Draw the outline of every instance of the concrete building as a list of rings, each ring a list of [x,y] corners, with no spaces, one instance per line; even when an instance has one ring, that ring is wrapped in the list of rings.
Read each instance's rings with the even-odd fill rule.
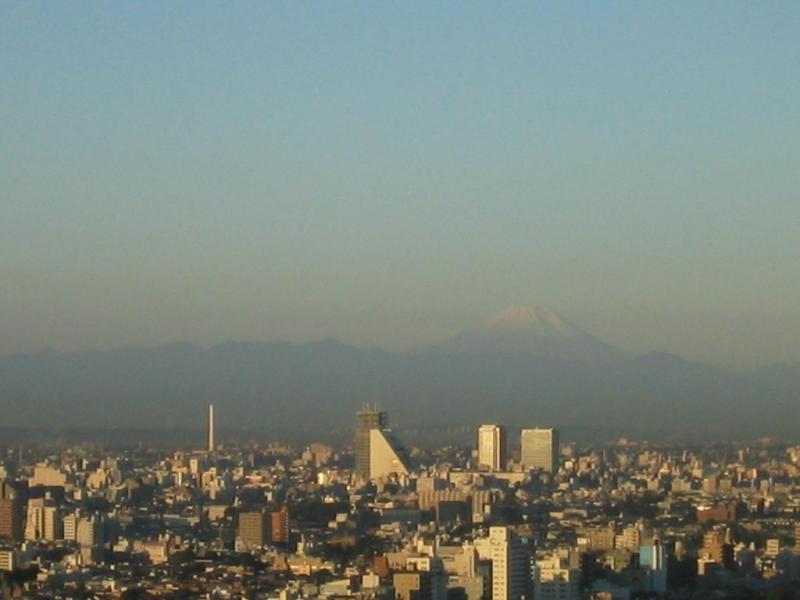
[[[533,580],[533,597],[537,600],[577,600],[581,597],[580,590],[580,564],[579,553],[562,547],[535,561],[535,570]]]
[[[63,529],[63,539],[67,541],[76,541],[77,537],[77,529],[78,513],[71,513],[63,517],[62,523]]]
[[[697,521],[700,523],[712,522],[721,523],[728,523],[735,522],[737,517],[737,503],[729,503],[711,506],[706,505],[698,506],[696,510]]]
[[[387,427],[388,423],[387,413],[376,410],[371,410],[365,409],[356,413],[356,423],[354,444],[355,450],[355,472],[365,478],[370,477],[370,432],[374,429],[383,429]]]
[[[287,544],[289,541],[289,536],[290,532],[289,527],[289,512],[287,507],[283,507],[281,510],[270,512],[269,531],[269,536],[272,543],[277,544]]]
[[[559,437],[557,429],[534,428],[532,429],[523,429],[521,433],[521,462],[527,469],[540,469],[550,473],[556,473],[558,469]]]
[[[667,592],[668,572],[668,546],[657,543],[652,544],[639,547],[639,563],[640,567],[645,573],[647,577],[647,591],[662,593]]]
[[[26,524],[25,529],[25,539],[33,541],[41,540],[46,541],[54,541],[59,539],[63,539],[63,530],[60,512],[58,507],[46,503],[45,499],[41,498],[29,499]]]
[[[395,592],[395,598],[398,600],[433,600],[433,588],[432,584],[433,574],[428,571],[404,571],[402,572],[394,572],[392,581]]]
[[[478,464],[479,468],[487,469],[491,471],[500,471],[506,468],[506,435],[505,428],[500,425],[480,425],[477,431],[477,442]]]
[[[537,564],[534,582],[534,590],[533,597],[537,600],[580,600],[580,573],[579,569],[558,568],[550,567],[541,567]]]
[[[93,547],[105,543],[105,532],[104,521],[100,515],[95,514],[90,516],[81,516],[77,518],[75,534],[75,540],[81,547]]]
[[[248,512],[240,512],[239,517],[237,536],[241,543],[245,549],[251,549],[263,547],[267,541],[267,522],[265,513],[261,511],[252,511]]]
[[[0,549],[0,572],[6,571],[7,572],[14,571],[17,567],[17,553],[15,549],[7,548],[9,549]]]
[[[603,551],[612,550],[615,546],[615,530],[613,525],[598,526],[585,528],[580,532],[586,538],[589,549],[596,551]]]
[[[378,479],[392,474],[407,475],[409,471],[409,461],[404,449],[392,435],[389,429],[372,429],[370,432],[369,445],[370,443],[369,474],[370,479]]]
[[[65,487],[67,481],[67,475],[59,469],[50,466],[46,464],[39,464],[34,467],[33,475],[29,480],[29,486]]]
[[[490,527],[489,536],[475,541],[475,548],[480,558],[491,560],[491,577],[492,583],[491,600],[517,600],[530,597],[530,552],[517,535],[509,527]]]
[[[731,567],[733,563],[733,547],[731,543],[730,532],[727,528],[717,528],[705,533],[703,537],[703,546],[701,550],[701,558],[713,561],[718,564],[727,567]]]
[[[0,539],[4,539],[14,541],[21,541],[24,536],[24,508],[26,500],[25,495],[28,485],[15,482],[0,482]]]

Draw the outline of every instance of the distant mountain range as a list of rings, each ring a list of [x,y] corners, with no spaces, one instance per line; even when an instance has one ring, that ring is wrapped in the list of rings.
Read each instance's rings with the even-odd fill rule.
[[[185,344],[103,351],[17,355],[0,358],[0,427],[202,429],[206,404],[214,402],[220,428],[291,433],[312,439],[352,428],[353,413],[364,403],[380,402],[393,423],[410,428],[497,421],[516,427],[539,424],[625,433],[661,433],[666,437],[707,438],[800,437],[800,365],[773,365],[743,374],[691,362],[667,353],[633,355],[606,343],[544,308],[513,307],[472,329],[435,345],[403,353],[353,347],[331,339],[301,344],[227,342],[207,348]]]

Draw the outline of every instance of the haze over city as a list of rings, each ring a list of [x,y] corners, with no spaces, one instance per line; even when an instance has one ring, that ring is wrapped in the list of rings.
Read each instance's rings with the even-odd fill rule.
[[[3,0],[0,4],[0,600],[787,600],[800,598],[800,52],[800,2],[367,2],[273,1],[69,2]]]
[[[407,350],[438,343],[513,305],[548,307],[595,336],[630,353],[665,351],[699,362],[739,370],[800,360],[799,206],[800,168],[799,10],[796,3],[473,4],[243,3],[235,9],[208,3],[82,5],[5,2],[0,9],[0,275],[1,355],[149,346],[186,341],[207,346],[228,340],[306,342],[330,337],[362,347]]]

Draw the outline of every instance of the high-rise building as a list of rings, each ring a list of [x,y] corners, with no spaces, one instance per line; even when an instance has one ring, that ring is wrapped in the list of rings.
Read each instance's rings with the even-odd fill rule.
[[[105,542],[104,528],[104,522],[102,516],[97,514],[87,516],[87,515],[77,517],[75,527],[75,540],[81,547],[93,547],[101,544]]]
[[[477,441],[478,463],[479,468],[485,468],[494,471],[498,471],[503,470],[506,466],[506,433],[504,427],[497,425],[481,425],[477,431]]]
[[[639,563],[640,569],[646,574],[648,581],[648,589],[656,592],[663,593],[667,591],[668,569],[668,547],[655,540],[654,544],[644,545],[639,548]]]
[[[239,513],[238,534],[237,536],[244,547],[249,549],[259,548],[265,545],[267,541],[267,522],[265,513],[261,511],[250,511]]]
[[[536,428],[532,429],[523,429],[521,433],[521,462],[527,469],[541,469],[550,473],[556,473],[558,469],[559,435],[558,430],[550,428]]]
[[[366,408],[356,413],[356,424],[354,446],[355,444],[355,472],[365,478],[370,477],[370,432],[374,429],[383,429],[387,427],[388,421],[386,413],[376,410],[371,410]]]
[[[392,474],[407,475],[409,471],[409,460],[405,450],[388,429],[371,429],[370,434],[370,443],[369,475],[370,479],[378,479]]]
[[[22,538],[22,509],[21,502],[15,498],[0,498],[0,539],[6,539],[19,542]]]
[[[491,560],[492,587],[491,594],[491,600],[519,600],[530,596],[530,566],[531,556],[529,551],[520,538],[509,527],[490,527],[488,538],[476,540],[476,549],[481,558],[487,558]]]
[[[53,541],[59,539],[63,539],[63,533],[61,517],[59,508],[48,503],[42,498],[29,499],[28,505],[25,535],[25,540],[36,540]]]
[[[207,446],[208,452],[214,452],[215,448],[214,429],[214,409],[213,404],[209,404],[208,409],[208,421],[207,442]]]
[[[63,531],[63,538],[67,541],[76,541],[77,537],[77,531],[78,521],[80,517],[78,512],[74,512],[64,516],[62,521]]]
[[[270,513],[270,520],[269,535],[272,543],[281,544],[285,544],[289,542],[289,512],[287,506],[278,511],[274,511]]]
[[[22,541],[24,534],[24,508],[26,501],[27,484],[24,482],[13,482],[5,481],[0,483],[0,539],[6,539],[14,541]]]
[[[713,560],[717,563],[726,567],[730,567],[733,563],[734,556],[730,530],[725,527],[719,527],[706,532],[703,537],[703,546],[700,552],[702,558]]]
[[[77,523],[76,536],[76,540],[79,545],[86,547],[93,547],[103,543],[104,539],[103,530],[103,522],[99,516],[95,515],[93,516],[80,518]]]

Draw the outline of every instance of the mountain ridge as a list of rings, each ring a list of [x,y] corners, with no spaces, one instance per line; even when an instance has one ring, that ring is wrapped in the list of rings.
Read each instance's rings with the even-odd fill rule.
[[[627,353],[609,360],[606,344],[599,339],[602,361],[576,353],[565,353],[563,344],[544,352],[489,349],[484,353],[423,349],[401,352],[357,347],[330,338],[304,343],[277,341],[258,342],[230,340],[206,347],[189,343],[61,353],[10,355],[0,359],[0,404],[5,426],[26,427],[203,427],[206,404],[215,403],[220,426],[237,428],[260,424],[268,430],[295,430],[311,437],[352,427],[352,414],[364,402],[380,401],[395,423],[408,426],[433,425],[442,422],[503,422],[511,424],[545,424],[612,428],[627,432],[661,430],[696,436],[721,436],[797,435],[793,408],[800,397],[800,366],[764,367],[748,373],[737,373],[660,352],[637,355]],[[586,340],[571,330],[566,339]]]

